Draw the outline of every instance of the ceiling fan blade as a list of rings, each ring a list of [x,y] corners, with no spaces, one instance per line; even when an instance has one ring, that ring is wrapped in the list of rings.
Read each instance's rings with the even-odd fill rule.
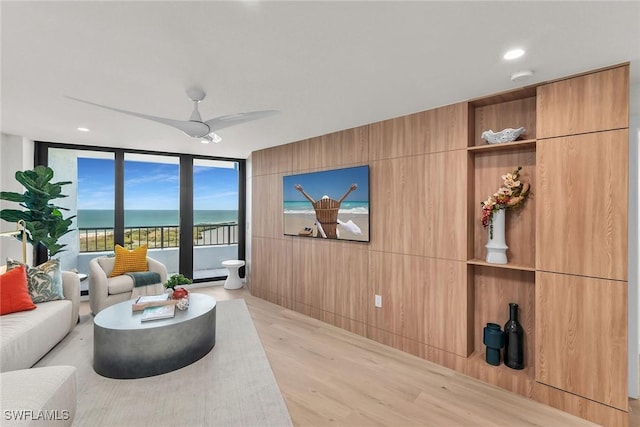
[[[276,110],[263,110],[261,111],[257,111],[228,115],[214,118],[204,122],[210,129],[210,131],[216,131],[228,127],[251,121],[271,116],[280,112]]]
[[[193,121],[184,121],[176,120],[154,116],[144,114],[106,106],[72,97],[68,96],[65,96],[66,98],[91,105],[110,110],[157,122],[176,128],[188,135],[192,137],[202,137],[208,135],[211,131],[205,123]]]

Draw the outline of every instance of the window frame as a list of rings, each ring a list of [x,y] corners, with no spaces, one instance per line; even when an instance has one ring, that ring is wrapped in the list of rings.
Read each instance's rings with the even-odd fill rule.
[[[193,277],[193,163],[195,159],[236,162],[238,166],[238,259],[246,259],[246,159],[178,153],[100,146],[81,145],[43,141],[34,141],[34,166],[40,165],[48,166],[48,152],[49,148],[106,152],[113,153],[115,165],[114,242],[123,246],[124,242],[124,163],[125,153],[154,155],[178,157],[180,166],[180,212],[189,212],[190,215],[180,215],[180,242],[191,242],[187,248],[180,244],[179,253],[179,273],[189,277]],[[45,248],[39,247],[35,254],[36,265],[49,259]],[[225,280],[226,276],[194,279],[193,283]]]

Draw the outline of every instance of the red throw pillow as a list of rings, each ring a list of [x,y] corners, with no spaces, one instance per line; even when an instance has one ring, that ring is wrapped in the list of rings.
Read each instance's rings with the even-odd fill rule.
[[[0,315],[4,315],[10,313],[35,309],[36,305],[33,303],[28,291],[25,265],[21,265],[8,271],[0,276]]]

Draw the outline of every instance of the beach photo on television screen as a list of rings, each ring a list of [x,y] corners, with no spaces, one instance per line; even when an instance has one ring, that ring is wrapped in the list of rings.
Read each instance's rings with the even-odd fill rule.
[[[283,190],[284,234],[305,237],[345,240],[369,242],[369,166],[360,166],[284,176],[283,181]]]

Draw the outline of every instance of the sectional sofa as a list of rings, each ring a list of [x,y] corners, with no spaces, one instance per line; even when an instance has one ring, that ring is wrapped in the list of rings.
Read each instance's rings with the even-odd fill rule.
[[[38,416],[55,417],[55,426],[71,425],[76,406],[76,368],[68,366],[57,366],[29,369],[66,336],[77,324],[79,311],[80,281],[76,273],[63,271],[62,274],[64,299],[36,304],[36,309],[7,314],[0,316],[0,381],[2,385],[0,389],[0,406],[3,426],[18,425],[46,425]],[[0,270],[0,274],[5,273],[4,265]]]

